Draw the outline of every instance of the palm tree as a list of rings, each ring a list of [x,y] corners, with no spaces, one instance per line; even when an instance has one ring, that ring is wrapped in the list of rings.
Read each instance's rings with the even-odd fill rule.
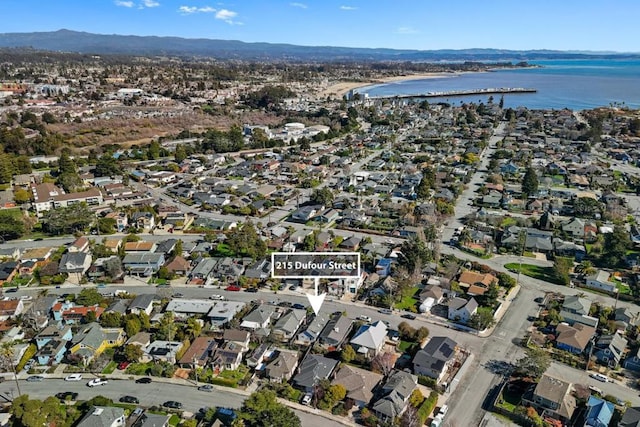
[[[202,328],[199,322],[194,318],[189,318],[186,323],[184,331],[189,337],[192,340],[199,336]]]
[[[21,393],[17,376],[16,367],[13,363],[15,355],[14,348],[10,342],[5,342],[0,345],[0,367],[7,372],[14,372],[14,377],[19,397]]]

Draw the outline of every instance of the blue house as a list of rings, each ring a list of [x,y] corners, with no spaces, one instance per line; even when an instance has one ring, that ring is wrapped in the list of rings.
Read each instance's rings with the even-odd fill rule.
[[[611,420],[614,410],[614,405],[610,402],[605,401],[601,399],[590,395],[587,405],[588,410],[585,419],[584,427],[607,427]]]
[[[37,349],[40,350],[49,342],[53,340],[58,340],[69,341],[73,338],[71,327],[69,326],[60,327],[56,325],[50,325],[43,330],[35,337]]]
[[[45,344],[41,350],[39,350],[36,356],[37,360],[40,365],[50,365],[54,363],[58,364],[61,362],[67,349],[66,345],[68,341],[54,339],[49,341]]]
[[[378,275],[382,278],[387,277],[390,273],[392,261],[392,259],[388,258],[383,258],[378,261],[378,262],[375,267],[375,270]]]
[[[635,355],[631,356],[630,354],[625,360],[624,363],[624,368],[637,372],[640,372],[640,347],[637,351],[636,349]]]

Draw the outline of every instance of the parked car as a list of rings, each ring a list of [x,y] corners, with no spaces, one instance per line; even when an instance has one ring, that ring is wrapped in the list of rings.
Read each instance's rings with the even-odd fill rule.
[[[148,384],[152,382],[152,379],[149,377],[141,377],[143,378],[138,378],[135,382],[135,383],[142,384]]]
[[[223,300],[226,298],[223,296],[218,294],[214,294],[210,296],[209,299],[214,300]]]
[[[108,384],[108,380],[100,378],[97,378],[90,380],[87,384],[88,387],[102,386]]]
[[[295,309],[300,309],[302,310],[307,308],[302,304],[298,303],[294,304],[291,307]]]
[[[251,293],[256,293],[258,292],[258,288],[254,287],[250,287],[245,290],[245,291]]]
[[[119,399],[119,401],[125,403],[138,404],[140,403],[138,398],[134,396],[126,395]]]
[[[180,293],[174,293],[173,296],[173,298],[183,298],[184,296],[184,294]]]
[[[183,405],[182,404],[182,403],[175,401],[167,401],[162,404],[163,408],[164,407],[172,409],[181,409]]]
[[[64,378],[65,381],[81,381],[82,379],[82,374],[71,374]]]
[[[608,382],[610,381],[608,377],[602,374],[598,373],[591,373],[589,376],[592,378],[602,382]]]
[[[402,315],[401,316],[401,317],[407,319],[411,320],[415,320],[417,316],[411,313],[406,313]]]
[[[278,303],[278,306],[283,307],[292,307],[292,303],[287,301],[282,301]]]
[[[44,380],[44,377],[35,375],[34,376],[30,376],[25,380],[28,382],[40,382]]]
[[[311,402],[313,396],[312,393],[308,393],[304,395],[301,401],[302,404],[305,405],[309,405]]]
[[[130,364],[130,362],[126,361],[122,361],[124,362],[120,362],[117,367],[118,370],[123,370],[127,368]]]
[[[239,292],[241,289],[241,287],[236,285],[230,285],[225,288],[226,292],[227,291]]]
[[[56,394],[55,395],[56,398],[63,401],[70,400],[74,401],[78,398],[78,394],[79,393],[75,392],[65,391],[67,392],[60,392]]]
[[[391,314],[394,312],[390,309],[386,308],[383,308],[379,310],[379,313],[384,314]]]
[[[204,391],[209,392],[213,391],[213,386],[209,384],[207,384],[205,385],[199,386],[198,389],[200,391]]]
[[[372,321],[371,317],[365,315],[361,315],[356,319],[367,322],[371,322]]]
[[[33,299],[33,297],[29,295],[24,295],[20,297],[20,300],[27,301],[29,301]]]

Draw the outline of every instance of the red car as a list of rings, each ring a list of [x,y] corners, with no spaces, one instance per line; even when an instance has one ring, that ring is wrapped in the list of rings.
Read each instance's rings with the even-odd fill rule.
[[[241,289],[241,287],[236,285],[230,285],[225,288],[226,291],[230,291],[239,292]]]
[[[122,361],[124,362],[120,362],[117,367],[118,370],[123,370],[127,368],[130,364],[130,362],[126,361]]]

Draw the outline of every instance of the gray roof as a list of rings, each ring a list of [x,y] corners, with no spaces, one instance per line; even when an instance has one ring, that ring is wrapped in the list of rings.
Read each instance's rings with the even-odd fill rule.
[[[260,324],[262,324],[267,321],[271,319],[275,311],[275,307],[268,305],[263,304],[257,307],[242,319],[243,322],[254,322]]]
[[[115,407],[93,406],[85,416],[80,421],[77,425],[77,427],[110,427],[116,423],[114,422],[120,418],[124,421],[124,408]]]
[[[135,427],[163,427],[168,424],[168,421],[171,415],[163,415],[146,412],[138,418],[133,425]]]
[[[351,329],[354,321],[346,316],[340,315],[338,319],[334,318],[330,320],[320,334],[320,340],[323,344],[330,345],[340,345]]]
[[[626,409],[622,418],[618,423],[618,427],[640,427],[640,407],[632,407]]]
[[[297,353],[291,351],[283,350],[278,352],[278,356],[266,366],[266,373],[269,378],[276,379],[288,378],[298,364],[298,357]]]
[[[411,374],[401,371],[394,371],[385,384],[382,389],[383,397],[377,401],[373,406],[374,411],[383,414],[388,417],[393,418],[401,414],[405,406],[407,400],[417,386],[417,377]]]
[[[574,312],[580,314],[588,315],[591,305],[591,301],[585,298],[582,298],[575,295],[570,295],[565,297],[563,304],[563,309]]]
[[[128,308],[132,309],[136,308],[139,309],[147,309],[148,306],[154,302],[157,298],[155,294],[140,294],[135,297]]]
[[[417,365],[427,367],[435,371],[441,372],[445,366],[447,362],[451,360],[455,355],[455,349],[458,343],[447,337],[433,337],[427,344],[427,345],[416,354],[413,361],[414,365]]]
[[[142,253],[130,253],[126,254],[123,260],[123,264],[142,264],[147,263],[154,264],[159,262],[164,259],[164,254],[158,253],[140,252]]]
[[[274,326],[274,330],[278,330],[290,335],[296,332],[302,322],[306,316],[306,310],[296,309],[291,309],[283,316],[278,320]]]
[[[82,326],[84,327],[71,339],[73,344],[81,343],[88,347],[92,349],[98,349],[105,339],[105,335],[100,325],[96,321]]]
[[[82,271],[84,268],[84,263],[86,258],[91,257],[88,253],[82,252],[68,252],[63,254],[60,260],[59,265],[59,272],[71,272]]]
[[[308,354],[300,365],[298,374],[293,378],[293,382],[297,387],[309,388],[313,387],[318,383],[320,379],[327,379],[334,370],[338,363],[338,361],[316,354]]]

